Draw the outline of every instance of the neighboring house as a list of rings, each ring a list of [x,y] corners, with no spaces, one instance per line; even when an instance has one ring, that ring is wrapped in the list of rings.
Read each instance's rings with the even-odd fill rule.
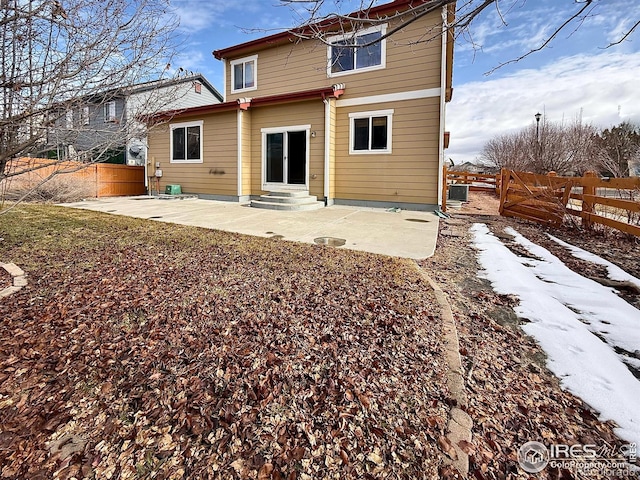
[[[84,97],[74,102],[74,106],[60,113],[55,128],[51,129],[47,143],[59,150],[58,158],[80,157],[90,159],[106,146],[110,155],[129,165],[146,165],[147,137],[146,125],[138,120],[138,116],[170,109],[186,109],[199,106],[220,103],[223,97],[201,74],[189,74],[166,80],[152,81],[124,88],[112,89],[93,96]]]
[[[494,174],[500,171],[500,169],[496,167],[483,164],[478,164],[471,162],[467,161],[463,163],[458,165],[453,164],[447,168],[453,171],[459,171],[472,173],[485,174]]]
[[[285,32],[212,52],[225,66],[225,102],[217,105],[198,107],[157,117],[160,123],[149,131],[149,157],[153,165],[161,165],[163,185],[180,184],[182,191],[206,198],[248,201],[269,192],[289,190],[307,192],[324,200],[324,204],[349,204],[426,210],[435,208],[439,203],[443,160],[445,103],[451,99],[452,87],[453,34],[444,27],[453,20],[454,4],[417,18],[408,10],[421,2],[417,0],[397,0],[368,10],[371,24],[356,32],[339,31],[336,21],[326,21],[313,27],[324,29],[329,45],[317,39],[301,39],[299,33]],[[383,37],[409,18],[413,20],[387,38]]]

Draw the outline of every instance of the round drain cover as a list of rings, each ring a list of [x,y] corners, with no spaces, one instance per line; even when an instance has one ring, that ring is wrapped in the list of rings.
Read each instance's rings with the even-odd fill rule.
[[[425,223],[429,223],[429,221],[428,220],[413,218],[409,218],[404,220],[407,220],[405,221],[414,222]]]

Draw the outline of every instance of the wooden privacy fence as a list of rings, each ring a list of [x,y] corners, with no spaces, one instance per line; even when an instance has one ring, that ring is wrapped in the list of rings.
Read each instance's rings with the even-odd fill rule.
[[[88,196],[97,197],[130,196],[146,194],[144,167],[101,163],[91,164],[69,161],[60,162],[53,160],[27,157],[14,160],[8,165],[8,172],[18,174],[10,180],[22,189],[36,187],[46,179],[63,178],[72,182],[80,183],[88,190]]]
[[[499,183],[501,176],[498,174],[483,174],[461,171],[449,170],[447,166],[443,166],[443,172],[442,205],[441,210],[446,213],[446,208],[448,196],[448,189],[450,185],[469,185],[469,191],[485,191],[495,193],[499,193]]]
[[[548,225],[559,226],[565,218],[566,213],[582,218],[582,225],[589,228],[596,224],[604,225],[632,235],[640,236],[640,178],[600,178],[594,172],[589,172],[582,177],[557,177],[553,172],[547,175],[541,175],[502,169],[500,176],[500,215],[517,217]]]

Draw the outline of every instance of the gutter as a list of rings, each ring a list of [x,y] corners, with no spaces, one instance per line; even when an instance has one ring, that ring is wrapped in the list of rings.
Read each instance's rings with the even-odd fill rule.
[[[442,207],[443,183],[444,147],[445,123],[446,110],[445,107],[446,102],[447,68],[447,56],[448,32],[447,28],[448,22],[448,8],[446,5],[442,7],[441,62],[441,78],[439,124],[438,155],[438,192],[437,203]]]

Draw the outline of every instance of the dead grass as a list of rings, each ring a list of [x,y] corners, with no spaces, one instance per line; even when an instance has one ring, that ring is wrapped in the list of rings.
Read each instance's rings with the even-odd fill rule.
[[[78,201],[95,196],[95,184],[90,180],[63,174],[59,174],[40,185],[42,179],[38,176],[34,174],[25,174],[25,176],[19,176],[9,180],[5,180],[6,185],[0,186],[5,200],[13,201],[21,199],[28,202],[45,203],[62,203]]]
[[[440,341],[441,324],[433,294],[410,263],[386,257],[101,214],[46,206],[21,206],[0,217],[0,236],[4,237],[2,261],[15,261],[29,274],[29,286],[0,303],[0,443],[1,476],[11,478],[395,478],[436,478],[444,457],[436,443],[444,431],[449,408]]]

